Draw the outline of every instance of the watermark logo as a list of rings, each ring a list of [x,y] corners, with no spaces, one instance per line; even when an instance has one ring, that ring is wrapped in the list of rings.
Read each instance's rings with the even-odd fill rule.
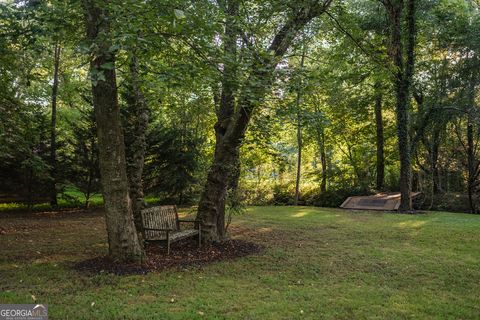
[[[39,304],[0,304],[0,320],[48,320],[48,309],[47,305]]]

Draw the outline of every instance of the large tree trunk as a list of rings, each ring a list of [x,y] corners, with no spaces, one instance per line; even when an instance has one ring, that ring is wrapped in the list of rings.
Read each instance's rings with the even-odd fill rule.
[[[376,135],[376,189],[379,191],[384,190],[385,163],[384,165],[384,133],[382,111],[382,95],[377,84],[376,88],[375,99],[375,113]]]
[[[475,84],[476,80],[473,72],[472,73],[469,85],[468,99],[467,122],[467,147],[466,145],[467,157],[468,172],[467,183],[467,187],[469,203],[471,213],[477,213],[476,202],[474,197],[477,190],[478,183],[477,181],[480,174],[480,162],[476,158],[476,145],[474,135],[474,121],[475,99]]]
[[[127,164],[127,174],[129,182],[129,189],[132,202],[133,215],[137,233],[143,235],[143,226],[141,212],[145,205],[144,198],[143,180],[142,180],[145,158],[146,144],[146,131],[148,126],[149,116],[149,111],[148,106],[142,92],[138,69],[138,62],[134,52],[131,58],[130,63],[130,78],[128,97],[129,120],[128,124],[132,126],[132,138],[128,147],[129,152]]]
[[[237,170],[237,164],[239,153],[240,142],[235,143],[235,145],[230,147],[221,142],[216,147],[214,161],[209,171],[206,184],[199,203],[198,214],[198,218],[201,220],[203,233],[202,238],[205,242],[220,241],[224,239],[225,235],[225,201],[227,194],[227,190],[228,184],[231,178],[231,172]]]
[[[239,31],[236,22],[240,3],[236,0],[228,0],[224,5],[224,9],[226,17],[225,26],[225,31],[223,39],[224,45],[224,68],[220,95],[215,95],[217,108],[216,112],[217,118],[217,122],[214,127],[216,139],[214,159],[207,177],[207,182],[202,195],[198,209],[199,217],[202,221],[203,238],[206,242],[223,240],[225,236],[225,203],[229,184],[239,168],[239,146],[233,146],[230,149],[224,145],[225,136],[235,111],[235,95],[237,88],[236,78],[237,72],[237,41]]]
[[[57,112],[58,79],[59,69],[61,48],[59,44],[56,44],[54,50],[54,73],[52,91],[52,98],[51,103],[52,107],[51,114],[50,154],[50,173],[51,177],[50,194],[50,204],[53,206],[57,206],[57,192],[56,188],[57,172],[56,153],[57,149],[56,142],[56,134]]]
[[[409,129],[408,100],[408,93],[404,81],[400,79],[396,85],[397,86],[396,103],[396,109],[397,131],[399,151],[400,161],[400,181],[401,203],[399,209],[400,212],[406,212],[411,210],[411,200],[410,196],[411,184],[411,173],[410,150],[410,142],[408,130]]]
[[[126,172],[126,166],[124,140],[121,126],[116,81],[114,53],[110,50],[111,44],[108,38],[109,30],[107,11],[100,6],[107,3],[103,1],[83,0],[83,4],[85,11],[86,27],[88,39],[96,44],[96,49],[91,60],[90,65],[92,80],[92,92],[97,128],[101,181],[105,208],[107,232],[109,245],[109,253],[112,258],[118,261],[139,261],[144,257],[143,249],[136,232],[133,220],[132,209]],[[100,72],[104,76],[98,76]]]
[[[262,101],[266,93],[272,86],[275,68],[290,46],[292,42],[300,30],[315,17],[323,13],[330,4],[330,0],[321,4],[316,2],[309,6],[302,6],[296,9],[290,18],[274,37],[268,49],[260,53],[255,53],[255,60],[249,70],[250,74],[244,84],[242,92],[237,100],[238,104],[235,109],[234,89],[240,87],[237,83],[238,78],[232,76],[236,72],[227,70],[230,62],[236,60],[226,59],[224,66],[224,78],[222,83],[225,101],[221,103],[217,114],[218,119],[215,129],[217,138],[213,163],[207,176],[207,180],[199,204],[197,216],[202,225],[202,238],[205,242],[209,242],[222,240],[225,230],[224,222],[225,206],[225,199],[231,178],[231,170],[237,170],[239,162],[239,150],[253,111]],[[237,1],[228,1],[226,10],[227,16],[225,35],[225,45],[238,37],[235,17],[238,6]],[[228,45],[229,49],[225,48],[225,58],[231,57],[237,45]],[[250,48],[255,48],[248,43]],[[231,68],[236,68],[234,63]],[[231,90],[232,95],[227,94]]]
[[[412,206],[410,193],[411,189],[411,168],[410,149],[409,126],[409,121],[410,89],[412,80],[414,64],[415,26],[415,0],[407,0],[407,10],[406,19],[407,23],[406,34],[407,50],[406,48],[407,58],[404,62],[404,58],[402,40],[402,14],[404,5],[403,0],[387,0],[384,3],[388,12],[391,26],[391,34],[390,55],[395,68],[395,75],[394,79],[396,95],[396,114],[398,143],[400,162],[400,185],[401,201],[399,209],[400,212],[407,212],[411,210]]]

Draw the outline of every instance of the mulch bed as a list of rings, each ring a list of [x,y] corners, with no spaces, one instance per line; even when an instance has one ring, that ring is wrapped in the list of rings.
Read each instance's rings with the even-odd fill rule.
[[[217,261],[228,260],[255,254],[260,254],[263,250],[263,246],[255,243],[242,240],[228,240],[224,242],[205,245],[199,248],[196,242],[189,239],[172,244],[170,255],[167,255],[165,247],[158,244],[151,244],[146,246],[147,260],[142,264],[123,264],[112,261],[109,257],[103,256],[82,261],[74,265],[74,269],[83,273],[97,274],[98,273],[110,273],[118,275],[139,274],[144,274],[150,272],[158,272],[170,269],[178,269],[190,267],[201,267]]]

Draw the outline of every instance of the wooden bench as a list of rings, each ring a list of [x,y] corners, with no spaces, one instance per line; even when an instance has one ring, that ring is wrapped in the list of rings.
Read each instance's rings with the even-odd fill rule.
[[[141,211],[144,233],[143,235],[146,242],[155,241],[165,242],[167,245],[167,253],[170,254],[170,244],[173,242],[190,237],[198,236],[198,244],[201,245],[201,227],[198,223],[198,229],[190,229],[181,230],[180,223],[192,223],[195,228],[195,220],[183,220],[179,219],[177,209],[175,205],[170,205],[168,206],[158,206],[145,209]]]

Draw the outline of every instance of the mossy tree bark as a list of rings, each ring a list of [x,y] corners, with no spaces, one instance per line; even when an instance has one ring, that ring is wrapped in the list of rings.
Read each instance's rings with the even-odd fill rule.
[[[480,173],[480,161],[476,158],[477,152],[477,145],[475,141],[475,130],[474,126],[475,118],[474,111],[475,113],[475,83],[476,81],[474,72],[472,72],[468,90],[467,111],[467,143],[466,147],[468,171],[467,184],[467,188],[470,210],[471,213],[477,213],[477,209],[475,195],[480,184],[478,180]]]
[[[396,97],[396,114],[398,145],[400,160],[400,183],[401,203],[399,209],[400,212],[406,212],[411,211],[412,207],[410,192],[411,190],[411,156],[409,130],[409,120],[410,92],[414,68],[414,58],[415,36],[416,31],[415,24],[415,0],[407,0],[406,4],[401,0],[381,0],[387,11],[390,23],[391,32],[389,53],[394,67],[394,82]],[[403,31],[402,24],[403,12],[406,8],[406,27]],[[404,40],[406,44],[405,54],[403,44]],[[404,57],[406,53],[406,60]]]
[[[108,1],[83,0],[87,37],[94,45],[90,63],[90,71],[92,79],[92,92],[97,128],[100,169],[110,256],[116,261],[139,261],[144,257],[143,249],[136,232],[133,219],[132,209],[126,172],[126,165],[124,139],[121,126],[116,82],[115,63],[115,56],[109,38]]]

